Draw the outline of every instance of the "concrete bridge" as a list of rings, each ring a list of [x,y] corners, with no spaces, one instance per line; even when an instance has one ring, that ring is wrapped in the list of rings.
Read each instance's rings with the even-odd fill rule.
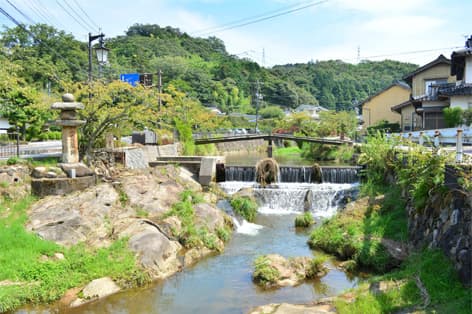
[[[337,139],[322,138],[308,137],[296,136],[289,134],[248,134],[246,135],[224,136],[219,137],[215,137],[199,138],[194,140],[196,145],[227,142],[241,141],[245,141],[261,139],[268,141],[268,157],[272,157],[272,145],[274,140],[289,140],[297,142],[302,142],[317,143],[331,145],[340,145],[347,144],[352,145],[354,141]]]

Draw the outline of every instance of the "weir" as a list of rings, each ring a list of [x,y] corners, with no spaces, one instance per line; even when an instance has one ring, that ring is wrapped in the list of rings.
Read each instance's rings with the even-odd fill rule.
[[[351,166],[322,166],[321,169],[323,183],[355,183],[359,181],[359,171],[361,167]],[[315,179],[313,168],[309,166],[280,166],[279,182],[286,183],[311,183],[316,182],[316,177]],[[241,166],[226,166],[223,168],[217,168],[217,178],[221,179],[218,181],[235,181],[254,182],[256,177],[256,172],[255,167]]]

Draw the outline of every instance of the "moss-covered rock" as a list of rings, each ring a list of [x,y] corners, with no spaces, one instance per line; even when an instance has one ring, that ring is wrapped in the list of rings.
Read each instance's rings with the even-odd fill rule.
[[[324,265],[324,258],[320,257],[315,258],[301,257],[285,258],[277,254],[270,254],[268,255],[259,256],[254,262],[254,266],[253,279],[255,283],[264,287],[273,287],[294,286],[301,283],[304,280],[322,276],[326,274],[326,269]]]

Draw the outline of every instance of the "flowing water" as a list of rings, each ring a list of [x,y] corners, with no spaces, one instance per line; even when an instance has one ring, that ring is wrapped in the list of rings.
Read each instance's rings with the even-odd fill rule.
[[[210,257],[183,271],[149,288],[126,291],[73,310],[68,310],[68,313],[121,313],[125,314],[154,313],[162,314],[167,313],[245,313],[253,307],[264,304],[285,302],[294,303],[308,303],[320,298],[335,295],[346,289],[357,286],[357,278],[350,278],[329,262],[330,273],[320,279],[309,281],[295,287],[286,287],[279,289],[264,290],[253,284],[251,277],[253,269],[252,264],[256,257],[262,254],[277,253],[286,257],[297,256],[315,256],[317,253],[309,249],[306,243],[310,231],[299,232],[293,227],[295,216],[303,210],[303,203],[308,191],[312,191],[313,199],[311,210],[315,217],[323,217],[332,215],[343,195],[356,191],[356,184],[304,184],[284,183],[263,189],[250,182],[224,182],[222,188],[231,193],[243,187],[254,186],[257,197],[264,203],[254,224],[235,219],[237,229],[222,254]],[[224,201],[219,205],[223,210],[231,211],[228,203]]]
[[[350,170],[334,172],[325,182],[339,182],[334,183],[310,184],[308,167],[289,167],[282,179],[297,183],[282,182],[262,189],[251,178],[241,179],[247,182],[229,181],[219,184],[229,195],[245,187],[251,187],[261,204],[258,215],[254,223],[234,218],[236,229],[231,240],[227,244],[224,253],[209,257],[163,281],[155,283],[150,287],[125,291],[75,309],[66,309],[66,313],[97,314],[108,313],[129,314],[154,313],[159,314],[176,313],[181,314],[192,313],[245,313],[255,306],[272,303],[308,303],[321,298],[335,295],[346,289],[356,286],[358,281],[357,277],[351,277],[336,268],[332,262],[327,262],[330,270],[327,275],[316,280],[308,281],[295,287],[286,287],[279,289],[261,289],[252,282],[253,262],[258,255],[276,253],[286,257],[299,256],[316,256],[317,252],[310,250],[307,244],[309,231],[299,231],[294,228],[294,218],[309,204],[309,209],[317,221],[334,214],[340,205],[348,199],[354,198],[357,190],[356,175]],[[50,308],[48,309],[20,310],[16,313],[54,313],[61,310]],[[222,201],[219,205],[224,211],[233,212],[227,201]],[[246,164],[253,166],[254,162],[250,161]],[[241,172],[235,176],[242,176]],[[342,179],[333,179],[342,176]]]

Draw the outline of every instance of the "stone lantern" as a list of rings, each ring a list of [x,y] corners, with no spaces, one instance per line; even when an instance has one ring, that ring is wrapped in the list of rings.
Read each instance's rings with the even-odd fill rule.
[[[79,163],[78,131],[78,127],[84,124],[86,121],[77,119],[77,110],[84,109],[84,105],[78,102],[74,102],[74,95],[67,93],[62,96],[63,102],[54,103],[51,107],[51,109],[61,110],[60,115],[60,119],[55,121],[56,125],[62,126],[62,163]]]

